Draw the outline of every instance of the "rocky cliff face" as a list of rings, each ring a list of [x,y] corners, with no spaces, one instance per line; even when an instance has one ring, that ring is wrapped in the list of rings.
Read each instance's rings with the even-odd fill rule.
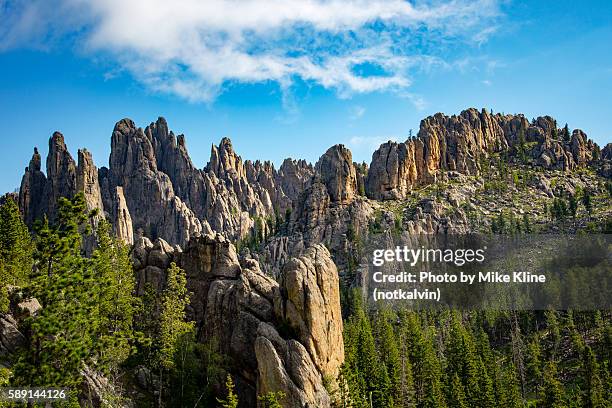
[[[448,116],[440,113],[422,120],[417,137],[404,143],[389,142],[381,146],[374,154],[366,185],[367,196],[374,199],[394,199],[403,198],[413,187],[425,185],[434,181],[439,171],[456,171],[462,174],[471,175],[479,174],[482,160],[494,154],[506,154],[517,161],[523,155],[528,161],[548,169],[570,170],[586,164],[592,160],[595,146],[581,130],[575,130],[569,140],[562,140],[561,132],[554,119],[548,116],[536,118],[531,123],[522,115],[513,115],[491,114],[485,110],[468,109],[458,115]]]
[[[133,255],[139,283],[139,292],[147,282],[160,290],[165,283],[165,270],[174,261],[186,271],[189,289],[193,293],[190,314],[197,323],[200,341],[206,342],[213,338],[217,340],[223,353],[231,358],[232,374],[236,380],[242,406],[256,406],[256,395],[282,391],[288,396],[282,403],[287,407],[330,407],[330,397],[324,386],[324,377],[335,378],[344,359],[338,277],[338,273],[329,253],[323,246],[312,247],[301,257],[286,264],[279,284],[263,273],[255,260],[249,259],[240,262],[233,245],[218,233],[191,239],[183,251],[159,239],[154,243],[143,237],[134,246]]]
[[[353,164],[351,152],[343,145],[336,145],[332,147],[320,158],[315,167],[317,177],[325,185],[331,201],[346,204],[351,202],[357,192],[357,176],[355,168]]]
[[[267,236],[273,227],[268,220],[280,220],[292,213],[288,232],[303,235],[277,246],[270,254],[280,252],[276,259],[288,259],[282,248],[297,247],[296,255],[309,245],[327,241],[336,242],[346,231],[346,219],[355,217],[355,209],[371,215],[372,204],[362,200],[362,194],[374,200],[394,200],[406,198],[414,189],[434,182],[448,172],[475,176],[490,157],[503,155],[511,161],[521,161],[546,168],[568,171],[596,160],[598,149],[581,130],[563,136],[554,119],[547,116],[528,121],[523,115],[503,115],[469,109],[456,116],[437,114],[423,120],[417,137],[402,143],[387,142],[374,152],[370,166],[353,164],[351,152],[341,144],[331,147],[314,166],[300,160],[286,159],[278,170],[269,162],[243,160],[235,151],[230,140],[225,137],[218,146],[212,145],[210,162],[201,170],[191,162],[183,135],[175,136],[162,117],[142,130],[129,119],[120,120],[113,129],[109,167],[97,170],[87,150],[79,151],[77,166],[68,151],[62,135],[57,132],[50,138],[45,177],[41,169],[41,157],[36,149],[22,180],[19,202],[28,225],[44,215],[53,219],[59,197],[70,197],[78,191],[84,192],[89,209],[98,208],[111,222],[116,232],[129,244],[141,237],[162,238],[173,244],[184,245],[194,236],[215,231],[234,241],[250,236],[259,228]],[[611,149],[608,145],[599,153],[600,175],[611,174]]]
[[[25,219],[30,225],[37,219],[46,214],[51,221],[55,218],[59,197],[72,197],[77,190],[76,165],[65,144],[63,135],[56,131],[49,140],[49,152],[46,162],[46,177],[41,171],[41,158],[36,148],[22,179],[19,203]]]

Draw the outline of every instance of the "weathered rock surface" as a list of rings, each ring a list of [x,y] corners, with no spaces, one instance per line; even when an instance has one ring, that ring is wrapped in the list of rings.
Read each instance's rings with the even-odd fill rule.
[[[561,132],[554,119],[548,116],[536,118],[531,123],[522,115],[512,115],[492,114],[484,110],[468,109],[458,115],[448,116],[440,113],[422,120],[418,136],[403,143],[389,142],[383,145],[374,153],[366,185],[367,196],[374,199],[402,199],[414,186],[421,186],[435,181],[439,171],[456,171],[462,174],[471,175],[479,174],[482,159],[496,153],[509,153],[512,160],[519,160],[521,155],[536,164],[548,169],[571,170],[579,166],[584,166],[592,160],[595,144],[580,130],[574,130],[570,140],[561,140]]]
[[[300,255],[308,246],[329,241],[333,254],[343,249],[343,234],[348,233],[348,222],[356,218],[367,226],[375,205],[361,199],[363,195],[375,200],[405,199],[414,190],[445,178],[447,174],[476,175],[489,157],[503,155],[511,161],[523,161],[548,169],[565,171],[597,162],[599,175],[612,177],[612,147],[606,146],[597,156],[597,146],[579,129],[564,137],[553,118],[546,116],[529,121],[522,115],[504,115],[469,109],[450,117],[439,113],[422,121],[418,136],[403,143],[387,142],[374,152],[371,165],[353,163],[350,151],[342,145],[333,146],[323,155],[314,167],[302,160],[286,159],[277,171],[271,162],[243,160],[234,150],[230,139],[224,138],[218,146],[212,145],[209,163],[200,170],[190,160],[184,135],[175,136],[163,117],[141,130],[129,119],[120,120],[113,130],[109,167],[95,168],[90,154],[84,150],[79,151],[79,166],[75,164],[67,149],[62,135],[57,132],[51,137],[46,176],[41,170],[41,158],[36,150],[23,178],[18,202],[28,226],[45,214],[52,218],[60,196],[71,196],[78,191],[84,191],[89,208],[99,207],[111,223],[116,234],[129,244],[140,237],[161,238],[171,244],[185,245],[192,237],[217,231],[234,242],[259,234],[266,236],[281,227],[284,236],[269,244],[257,257],[270,261],[276,276],[289,257]],[[416,230],[438,229],[438,225],[422,226]]]
[[[17,349],[26,344],[26,337],[18,330],[18,324],[11,314],[0,315],[0,358],[10,358],[10,354],[14,353]]]
[[[32,225],[36,219],[41,217],[46,208],[46,204],[44,200],[44,192],[46,181],[46,176],[41,170],[41,157],[37,148],[34,148],[34,152],[28,167],[26,167],[24,176],[22,178],[19,196],[19,206],[25,221],[28,225]]]
[[[357,192],[357,178],[355,168],[353,164],[351,151],[342,145],[336,145],[332,147],[320,158],[315,167],[317,178],[326,186],[329,196],[333,202],[339,202],[345,204],[351,202]]]
[[[49,154],[46,161],[46,177],[41,171],[41,158],[36,148],[28,167],[22,179],[19,203],[25,219],[30,225],[37,219],[45,215],[51,220],[55,220],[58,200],[62,197],[71,197],[77,192],[76,165],[65,144],[63,135],[56,131],[49,140]]]
[[[241,265],[233,245],[218,233],[192,238],[183,251],[173,248],[160,239],[154,244],[145,238],[138,239],[132,253],[140,291],[147,282],[160,290],[164,285],[165,269],[174,261],[186,271],[189,289],[193,293],[190,314],[197,323],[200,341],[217,340],[223,353],[230,357],[233,375],[236,381],[242,406],[256,406],[256,395],[269,392],[283,391],[287,396],[283,403],[285,407],[330,407],[331,400],[324,386],[324,377],[335,378],[344,359],[338,277],[337,271],[328,251],[321,245],[307,250],[304,256],[289,263],[285,269],[280,284],[263,273],[256,261],[247,259]],[[282,327],[292,327],[290,332],[283,331]],[[150,273],[156,270],[161,276]]]

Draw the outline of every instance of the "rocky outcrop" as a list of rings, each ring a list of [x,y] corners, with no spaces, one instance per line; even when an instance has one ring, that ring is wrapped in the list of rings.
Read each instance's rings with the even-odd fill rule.
[[[118,186],[113,190],[110,213],[115,236],[126,244],[131,245],[134,243],[134,231],[131,217],[123,191],[123,187]]]
[[[27,225],[32,225],[36,219],[40,218],[46,209],[46,204],[44,201],[44,192],[47,179],[45,175],[41,170],[41,157],[37,148],[34,148],[34,152],[28,167],[25,168],[25,173],[22,178],[19,195],[19,206],[25,221]]]
[[[612,143],[608,143],[601,151],[601,153],[600,155],[602,160],[612,160]]]
[[[357,191],[357,178],[350,150],[343,145],[335,145],[329,149],[319,160],[315,166],[316,176],[326,187],[329,195],[332,201],[345,204],[351,202]]]
[[[77,192],[76,165],[65,144],[63,135],[56,131],[49,140],[49,154],[46,161],[46,177],[41,170],[41,158],[36,147],[29,165],[26,170],[21,182],[19,204],[25,220],[30,225],[45,214],[52,222],[56,216],[58,200],[62,197],[71,197]]]
[[[175,195],[173,185],[168,175],[158,170],[154,147],[151,138],[141,128],[137,128],[131,120],[125,119],[116,124],[112,137],[110,163],[108,175],[110,188],[122,187],[124,196],[131,219],[135,236],[146,236],[151,238],[164,237],[170,242],[184,244],[193,236],[200,234],[203,229],[202,223],[191,210]]]
[[[338,272],[329,252],[322,244],[308,248],[301,257],[290,260],[284,267],[280,282],[281,294],[275,306],[277,314],[297,333],[298,339],[305,347],[319,371],[325,375],[335,378],[344,359],[344,349],[342,339],[342,317],[340,313],[340,308]]]
[[[46,163],[47,171],[47,182],[45,185],[45,191],[43,195],[47,203],[46,213],[49,219],[52,220],[56,219],[57,204],[60,198],[64,197],[71,198],[77,193],[76,167],[76,163],[70,154],[64,141],[63,135],[59,132],[55,132],[49,141],[49,152]]]
[[[423,142],[419,140],[415,140],[404,143],[398,143],[390,141],[384,144],[373,154],[372,161],[365,184],[365,189],[369,197],[376,199],[396,199],[403,198],[417,182],[419,175],[425,174],[425,169],[423,155]]]
[[[263,273],[256,261],[249,259],[239,262],[234,246],[219,234],[210,234],[191,239],[183,251],[159,240],[155,244],[143,237],[137,241],[132,254],[137,274],[139,291],[148,283],[159,290],[165,285],[165,269],[174,261],[186,271],[189,290],[193,292],[190,315],[197,323],[200,341],[205,342],[216,339],[223,353],[231,359],[232,374],[236,381],[241,403],[245,407],[256,406],[256,394],[283,391],[287,396],[283,403],[284,407],[330,407],[330,397],[324,386],[324,377],[335,378],[344,359],[339,294],[338,273],[328,251],[322,245],[311,248],[300,258],[290,262],[284,270],[280,284]]]
[[[10,359],[10,355],[14,353],[20,347],[26,345],[26,338],[19,330],[18,323],[11,314],[0,315],[0,359]]]
[[[190,159],[184,135],[175,136],[163,117],[141,130],[129,119],[120,120],[113,130],[109,167],[95,168],[91,155],[85,150],[79,150],[79,166],[75,165],[60,133],[55,132],[50,141],[46,175],[41,170],[41,157],[36,150],[23,178],[18,202],[28,225],[44,215],[53,219],[59,197],[70,197],[79,191],[84,192],[89,209],[100,208],[112,224],[115,232],[128,244],[141,237],[162,238],[171,244],[185,245],[192,237],[216,231],[235,242],[258,234],[266,237],[281,226],[286,235],[302,234],[283,243],[274,243],[277,260],[285,260],[300,253],[311,244],[330,241],[333,249],[347,231],[346,221],[355,215],[352,210],[368,207],[360,198],[365,195],[374,200],[405,199],[413,190],[434,182],[449,172],[466,175],[477,175],[486,161],[496,157],[542,166],[547,169],[568,170],[600,160],[599,173],[608,177],[612,171],[610,147],[604,148],[599,156],[595,144],[579,129],[570,134],[558,129],[555,119],[545,116],[529,121],[522,115],[505,115],[469,109],[458,115],[447,116],[440,113],[422,120],[418,136],[403,143],[387,142],[374,152],[371,165],[353,163],[351,152],[342,145],[333,146],[322,156],[314,167],[302,160],[286,159],[277,171],[269,161],[243,161],[227,138],[212,146],[210,161],[203,169],[197,168]],[[288,247],[296,248],[296,252],[284,253]]]
[[[513,161],[529,161],[548,169],[569,170],[588,164],[593,158],[594,145],[581,130],[574,130],[570,140],[562,140],[561,133],[554,119],[548,116],[536,118],[531,123],[522,115],[491,114],[485,110],[468,109],[458,115],[448,116],[440,113],[422,120],[418,136],[403,143],[388,142],[384,144],[374,153],[366,184],[367,196],[374,199],[402,199],[412,188],[434,182],[440,171],[455,171],[467,175],[477,175],[480,171],[481,161],[497,153],[504,153]]]
[[[78,163],[76,175],[76,191],[83,192],[84,194],[86,204],[89,211],[96,209],[103,213],[104,209],[100,187],[98,180],[98,171],[93,161],[91,153],[85,149],[80,149],[78,152]]]

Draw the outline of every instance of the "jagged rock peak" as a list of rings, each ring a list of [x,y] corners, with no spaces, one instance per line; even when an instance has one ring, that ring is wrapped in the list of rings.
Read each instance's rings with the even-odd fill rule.
[[[104,209],[98,177],[98,171],[94,163],[91,153],[85,149],[79,149],[78,152],[77,179],[77,191],[85,193],[84,194],[87,206],[89,210],[98,209],[103,213]]]
[[[213,144],[211,148],[211,156],[210,161],[207,167],[207,171],[212,171],[218,178],[223,178],[227,175],[235,179],[239,179],[246,176],[242,160],[240,156],[235,153],[230,139],[226,137],[223,137],[218,147]]]
[[[135,130],[137,128],[133,120],[132,120],[128,118],[124,118],[117,122],[114,127],[113,132],[118,132],[126,134],[131,133],[131,130]]]
[[[34,152],[31,159],[29,163],[29,167],[25,169],[27,170],[25,171],[41,171],[41,157],[40,155],[37,147],[34,147]]]
[[[601,151],[601,159],[608,160],[612,160],[612,143],[608,143]]]
[[[329,194],[332,201],[336,202],[347,203],[352,201],[357,190],[357,181],[356,172],[353,164],[352,155],[349,149],[341,144],[333,146],[327,150],[325,154],[320,158],[315,167],[316,174],[327,188]]]
[[[449,116],[439,113],[422,120],[417,137],[398,144],[385,143],[374,153],[366,185],[367,196],[376,199],[393,199],[402,198],[415,186],[434,182],[440,171],[454,171],[468,175],[479,174],[481,159],[489,157],[493,153],[507,152],[512,160],[526,160],[549,169],[571,170],[578,166],[583,166],[592,160],[596,145],[581,131],[574,131],[572,135],[561,136],[562,130],[557,128],[557,122],[550,116],[538,117],[530,122],[522,115],[493,114],[484,109],[482,111],[472,108],[463,111],[458,115]]]

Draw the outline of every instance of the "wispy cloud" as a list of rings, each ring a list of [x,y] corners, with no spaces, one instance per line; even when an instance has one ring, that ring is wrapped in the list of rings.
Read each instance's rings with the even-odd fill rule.
[[[395,141],[404,140],[408,137],[403,138],[395,136],[353,136],[345,143],[353,153],[354,157],[370,157],[372,153],[380,147],[380,145],[389,141]]]
[[[437,57],[422,54],[417,45],[424,42],[461,41],[479,44],[495,31],[495,22],[500,14],[498,0],[452,0],[407,2],[402,0],[179,0],[0,0],[0,17],[4,23],[0,29],[0,50],[27,45],[44,45],[56,38],[69,39],[78,50],[95,55],[103,53],[151,90],[177,95],[190,101],[211,101],[231,83],[276,82],[283,91],[289,91],[297,78],[336,91],[339,97],[346,98],[354,94],[378,91],[402,91],[410,87],[412,70],[428,69],[432,64],[441,63]]]
[[[358,105],[356,106],[351,107],[350,112],[350,116],[349,116],[351,120],[355,120],[359,119],[365,114],[366,110],[366,108]]]

